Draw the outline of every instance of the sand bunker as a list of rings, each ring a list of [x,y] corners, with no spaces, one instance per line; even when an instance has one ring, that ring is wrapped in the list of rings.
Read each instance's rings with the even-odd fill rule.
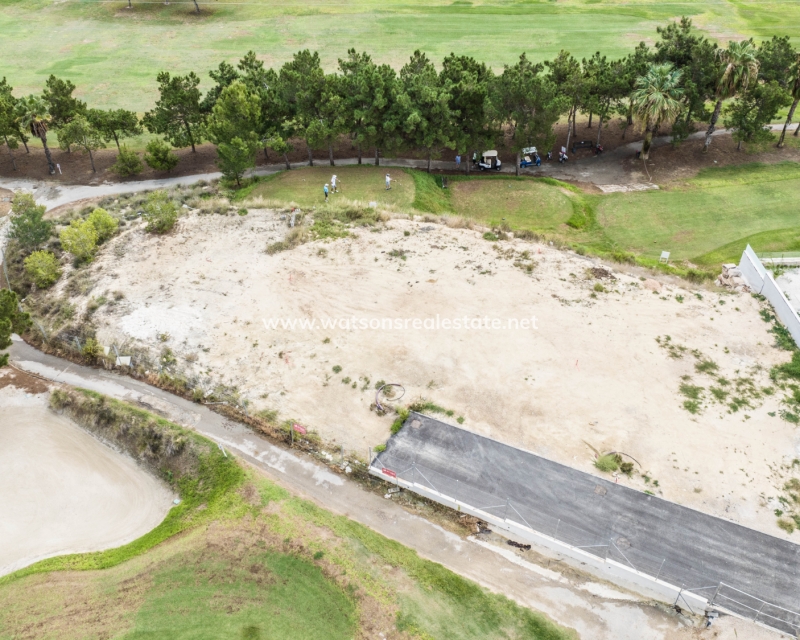
[[[0,576],[47,557],[112,548],[134,540],[157,526],[169,510],[173,497],[168,489],[130,459],[105,446],[65,417],[56,415],[47,408],[45,394],[33,395],[10,386],[0,389],[0,542]]]
[[[271,211],[253,209],[248,216],[186,215],[174,233],[165,237],[146,236],[138,225],[111,242],[90,269],[97,282],[90,296],[125,294],[118,304],[101,307],[93,317],[104,345],[135,338],[156,354],[166,345],[179,359],[168,367],[192,372],[207,390],[220,380],[238,386],[253,411],[270,407],[361,453],[387,439],[392,416],[380,417],[370,410],[378,380],[405,385],[404,403],[424,398],[454,412],[449,421],[464,416],[464,427],[594,473],[594,451],[624,451],[640,463],[632,480],[622,475],[618,481],[780,535],[772,513],[781,478],[774,471],[798,455],[798,435],[794,426],[780,419],[779,392],[732,412],[709,395],[714,380],[696,369],[702,355],[730,382],[745,377],[757,389],[770,386],[768,369],[789,356],[773,347],[774,339],[758,312],[760,303],[749,295],[693,290],[686,282],[654,282],[635,271],[606,273],[596,261],[540,244],[515,240],[494,243],[483,238],[483,231],[393,219],[386,228],[358,229],[351,238],[309,244],[270,256],[264,248],[284,236],[287,224]],[[364,329],[352,326],[321,327],[321,319],[432,321],[444,319],[536,320],[536,328],[465,329]],[[678,391],[684,382],[704,388],[705,405],[696,415],[682,407],[687,398]],[[317,321],[315,328],[267,326],[276,319]],[[663,346],[666,336],[680,353]]]

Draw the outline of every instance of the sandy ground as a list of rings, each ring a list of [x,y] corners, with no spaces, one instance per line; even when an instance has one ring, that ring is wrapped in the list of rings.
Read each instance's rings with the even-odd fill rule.
[[[654,282],[633,271],[598,279],[589,271],[600,263],[546,246],[515,240],[498,245],[499,251],[477,231],[396,219],[380,230],[358,229],[350,239],[312,243],[271,256],[264,247],[284,236],[286,225],[274,212],[253,209],[248,216],[185,216],[173,234],[158,239],[133,226],[106,247],[90,269],[98,282],[89,296],[122,292],[125,298],[114,306],[103,306],[92,316],[103,344],[133,340],[157,353],[166,345],[179,356],[177,367],[200,375],[206,390],[220,382],[236,385],[255,410],[271,408],[362,454],[388,437],[391,416],[380,417],[371,410],[377,380],[400,383],[406,388],[402,403],[425,398],[453,411],[452,421],[463,415],[465,427],[592,473],[594,451],[623,451],[640,463],[633,477],[620,476],[618,481],[776,535],[786,535],[775,526],[775,498],[783,481],[779,467],[800,455],[797,429],[777,416],[780,394],[732,414],[722,405],[709,402],[697,416],[685,411],[679,390],[683,375],[706,389],[713,381],[695,371],[694,349],[715,362],[726,378],[748,377],[757,387],[769,387],[768,368],[788,357],[776,349],[751,295],[687,290],[687,282]],[[537,329],[369,330],[318,327],[322,319],[436,319],[535,319]],[[317,320],[316,328],[266,328],[271,320]],[[655,341],[666,336],[687,351],[676,360]]]
[[[120,546],[141,536],[159,524],[172,505],[173,496],[170,491],[131,459],[116,452],[95,439],[68,419],[51,412],[47,406],[47,393],[35,393],[16,387],[7,377],[18,375],[6,367],[0,374],[10,386],[0,387],[0,480],[0,576],[45,558],[63,554],[93,551]]]

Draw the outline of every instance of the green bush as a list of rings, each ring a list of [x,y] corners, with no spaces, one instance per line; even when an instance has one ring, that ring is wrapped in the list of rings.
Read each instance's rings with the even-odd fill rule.
[[[94,225],[88,221],[78,220],[73,220],[68,227],[64,229],[60,232],[59,236],[63,249],[74,256],[79,261],[86,261],[91,260],[96,250],[98,235]]]
[[[36,205],[34,198],[30,194],[16,193],[11,201],[12,213],[10,227],[10,237],[17,240],[24,249],[34,249],[48,240],[51,232],[51,224],[43,218],[46,208],[42,205]]]
[[[601,471],[609,473],[616,471],[620,468],[621,458],[618,454],[607,454],[598,457],[594,462],[594,466]]]
[[[103,243],[115,234],[118,228],[118,221],[104,209],[100,208],[95,208],[86,219],[95,228],[98,237],[97,239],[98,243]]]
[[[82,351],[83,356],[92,361],[99,359],[103,355],[104,351],[102,346],[95,338],[88,338],[83,346]]]
[[[143,170],[144,166],[139,156],[136,152],[128,150],[124,145],[119,152],[115,164],[110,167],[111,171],[122,177],[133,176],[139,174]]]
[[[24,267],[28,276],[39,289],[45,289],[53,285],[60,277],[62,272],[57,259],[53,253],[46,251],[35,251],[24,260]]]
[[[147,144],[144,159],[148,166],[158,171],[170,171],[178,164],[179,160],[178,156],[171,151],[170,145],[161,140],[155,139]]]
[[[176,206],[169,198],[165,191],[162,190],[153,192],[148,196],[147,201],[144,207],[144,218],[147,223],[146,230],[149,232],[161,234],[168,232],[174,227],[178,217],[178,210]]]
[[[379,444],[374,447],[374,451],[377,453],[380,453],[386,450],[386,445],[384,444]]]

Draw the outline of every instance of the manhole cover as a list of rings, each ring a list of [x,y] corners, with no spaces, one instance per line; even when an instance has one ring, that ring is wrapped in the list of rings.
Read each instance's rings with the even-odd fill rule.
[[[596,485],[595,490],[594,488],[594,493],[598,495],[603,496],[607,494],[607,490],[606,488],[599,485]]]
[[[630,541],[626,538],[621,536],[616,539],[615,543],[618,548],[631,548],[631,544]]]
[[[420,427],[421,426],[421,422],[417,419],[413,419],[411,423],[411,427],[416,429]]]

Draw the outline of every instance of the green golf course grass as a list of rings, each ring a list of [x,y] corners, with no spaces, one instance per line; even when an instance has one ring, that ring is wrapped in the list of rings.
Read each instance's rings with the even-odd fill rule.
[[[414,182],[412,176],[401,169],[362,165],[360,166],[318,166],[283,172],[263,181],[252,190],[251,196],[284,203],[292,203],[305,208],[322,205],[324,201],[323,185],[330,184],[332,175],[337,174],[339,193],[330,192],[329,201],[332,205],[340,199],[368,204],[371,200],[383,206],[394,205],[400,208],[410,208],[414,199]],[[385,190],[385,176],[388,172],[391,176],[391,190]]]
[[[195,14],[192,1],[136,3],[128,10],[126,0],[106,2],[75,0],[54,3],[47,0],[3,0],[0,15],[0,76],[6,75],[19,94],[39,91],[50,73],[75,81],[78,96],[99,108],[124,107],[141,113],[152,106],[156,97],[156,74],[163,69],[175,73],[198,72],[206,89],[210,84],[207,72],[224,60],[234,62],[252,48],[269,65],[279,66],[303,47],[320,51],[325,68],[332,71],[350,47],[370,52],[376,61],[400,68],[417,47],[438,61],[451,52],[471,55],[499,70],[525,52],[534,60],[550,59],[564,48],[580,59],[599,51],[610,57],[624,56],[640,41],[655,42],[656,27],[683,14],[692,17],[696,26],[715,38],[753,36],[759,39],[781,34],[800,41],[800,3],[777,1],[701,0],[680,3],[651,0],[578,0],[510,2],[506,0],[402,0],[359,0],[352,2],[289,0],[276,4],[265,0],[201,2],[201,14]]]
[[[277,174],[253,186],[248,196],[259,196],[275,202],[294,203],[302,207],[325,206],[321,188],[335,170],[342,180],[342,193],[331,196],[331,204],[374,201],[404,210],[461,216],[488,226],[528,230],[602,254],[618,251],[632,252],[647,262],[654,262],[663,251],[669,251],[673,261],[688,262],[715,269],[723,262],[737,262],[748,242],[758,251],[800,250],[800,163],[788,162],[772,165],[752,164],[704,170],[684,185],[661,190],[603,195],[582,194],[575,187],[552,180],[497,175],[451,176],[448,190],[441,189],[441,178],[418,171],[367,166],[306,168]],[[567,224],[576,210],[587,210],[589,216],[584,227],[577,230]],[[395,178],[392,191],[384,191],[383,177],[388,170]]]
[[[787,162],[775,165],[752,165],[704,170],[684,188],[644,192],[606,195],[595,200],[597,225],[612,243],[646,257],[657,258],[663,250],[670,251],[672,259],[711,265],[738,260],[749,240],[757,251],[781,250],[795,242],[800,224],[800,163]]]

